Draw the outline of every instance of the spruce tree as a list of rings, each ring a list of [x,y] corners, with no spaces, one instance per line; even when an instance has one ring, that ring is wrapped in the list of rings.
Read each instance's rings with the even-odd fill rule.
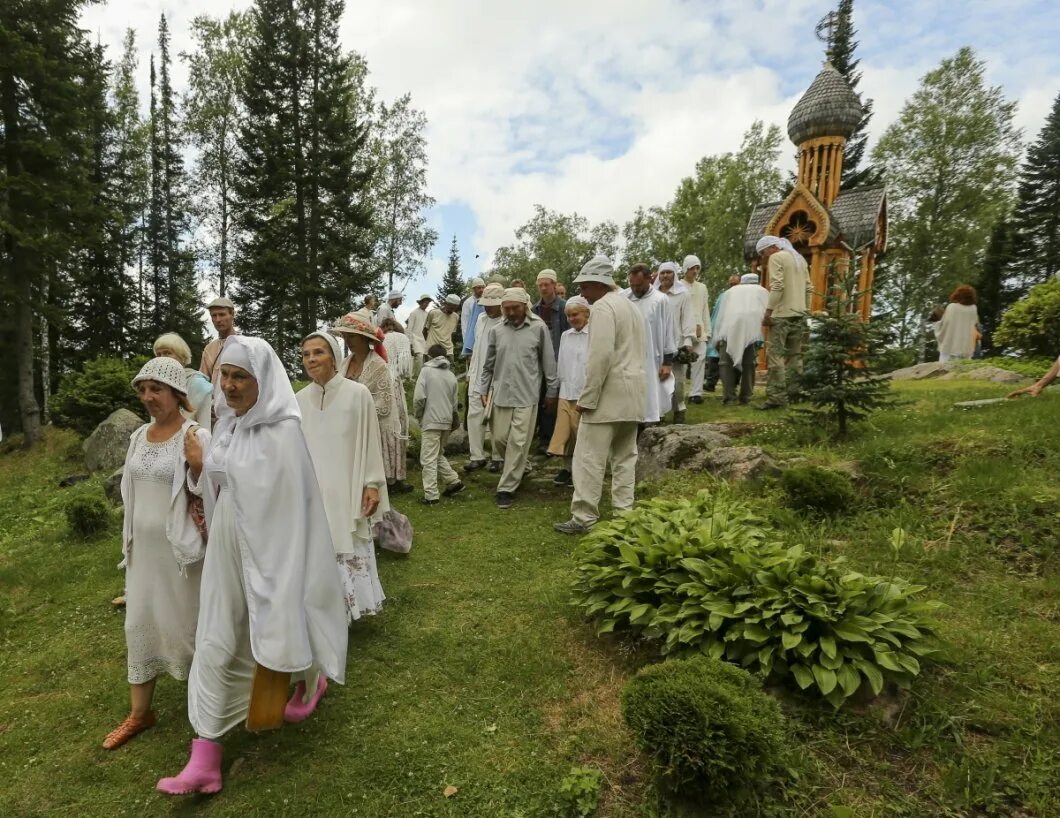
[[[365,127],[354,120],[353,80],[350,59],[339,47],[338,26],[344,6],[341,0],[256,0],[242,95],[246,116],[239,134],[241,154],[236,182],[235,222],[242,235],[237,275],[236,297],[244,326],[266,337],[293,368],[297,363],[297,344],[303,336],[316,329],[320,321],[349,311],[356,297],[370,290],[373,276],[367,262],[370,249],[371,214],[363,195],[371,175],[362,159],[366,137]]]
[[[1058,93],[1046,122],[1033,145],[1029,149],[1021,170],[1017,204],[1013,218],[1015,234],[1015,258],[1012,270],[1018,278],[1017,284],[1021,294],[1035,284],[1041,283],[1060,272],[1060,95]]]
[[[871,164],[862,167],[868,138],[868,127],[873,111],[873,100],[862,97],[863,116],[844,147],[841,187],[843,191],[878,183],[883,179],[880,170]],[[854,38],[858,34],[853,24],[853,0],[840,0],[836,12],[835,27],[830,36],[829,51],[830,61],[835,69],[844,77],[852,89],[856,92],[861,78],[861,72],[857,70],[860,61],[854,57],[858,43]]]
[[[856,307],[866,294],[857,289],[857,276],[852,271],[843,276],[839,270],[833,270],[831,278],[835,283],[825,295],[825,308],[822,314],[814,316],[813,339],[804,352],[804,369],[800,385],[809,407],[797,409],[798,414],[815,424],[832,426],[837,440],[848,437],[851,423],[864,419],[877,410],[893,405],[895,401],[890,389],[890,380],[872,371],[875,356],[887,339],[887,331],[877,318],[863,321]],[[858,268],[852,259],[850,270]]]
[[[1018,299],[1019,294],[1011,285],[1011,271],[1015,250],[1015,232],[1011,219],[1003,218],[995,225],[986,249],[983,266],[979,278],[975,284],[978,296],[977,305],[983,337],[982,345],[984,352],[989,353],[994,349],[993,334],[1000,324],[1004,310]]]
[[[447,295],[454,294],[462,298],[464,294],[465,283],[461,274],[458,246],[455,234],[452,239],[447,268],[437,294],[438,303],[443,303]]]

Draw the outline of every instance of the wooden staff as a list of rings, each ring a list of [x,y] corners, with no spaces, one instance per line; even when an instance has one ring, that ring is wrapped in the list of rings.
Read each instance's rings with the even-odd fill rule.
[[[290,673],[274,671],[257,663],[253,680],[250,703],[245,729],[255,732],[276,729],[284,724],[284,713],[288,697],[290,682]]]

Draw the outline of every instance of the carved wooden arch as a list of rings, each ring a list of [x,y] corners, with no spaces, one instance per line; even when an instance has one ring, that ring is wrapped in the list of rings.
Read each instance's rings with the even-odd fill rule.
[[[778,207],[774,215],[763,231],[767,235],[782,235],[782,229],[791,222],[794,214],[799,211],[805,212],[816,228],[809,237],[806,246],[811,247],[823,245],[829,236],[830,218],[828,211],[803,184],[797,183],[789,194]]]

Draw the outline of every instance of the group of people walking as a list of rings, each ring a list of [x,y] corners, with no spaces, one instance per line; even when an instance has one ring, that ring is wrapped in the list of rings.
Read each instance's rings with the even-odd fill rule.
[[[466,419],[470,457],[464,472],[486,469],[497,474],[496,504],[509,509],[530,470],[533,449],[563,460],[554,482],[574,487],[570,519],[554,526],[563,533],[583,533],[597,523],[606,470],[610,466],[612,507],[619,512],[633,506],[638,433],[668,413],[683,422],[684,367],[692,367],[689,400],[702,399],[708,346],[717,352],[727,402],[735,400],[733,372],[743,371],[740,399],[747,402],[763,323],[785,321],[806,289],[798,264],[766,253],[770,293],[748,275],[721,295],[711,311],[698,260],[629,269],[629,289],[620,289],[611,260],[597,255],[574,278],[579,294],[566,299],[554,270],[540,271],[536,303],[524,287],[472,281],[472,297],[447,297],[435,309],[424,295],[402,327],[396,312],[403,296],[393,292],[376,312],[370,304],[301,341],[302,363],[310,384],[296,394],[277,353],[263,340],[238,333],[233,302],[217,298],[208,308],[219,337],[206,346],[196,371],[187,344],[174,333],[161,336],[133,383],[152,420],[131,436],[121,488],[125,507],[123,535],[130,714],[103,742],[108,749],[118,748],[156,723],[152,702],[156,678],[163,673],[188,683],[188,715],[196,736],[186,768],[157,784],[164,793],[217,792],[221,787],[222,737],[236,725],[302,721],[313,713],[330,682],[344,682],[348,625],[381,609],[385,598],[377,573],[373,533],[397,492],[408,491],[406,464],[410,423],[405,384],[415,377],[411,412],[421,431],[422,502],[431,505],[466,488],[444,455],[448,436],[462,423],[454,360],[465,358],[468,378]],[[796,345],[785,342],[783,365]],[[278,714],[268,702],[287,701]]]

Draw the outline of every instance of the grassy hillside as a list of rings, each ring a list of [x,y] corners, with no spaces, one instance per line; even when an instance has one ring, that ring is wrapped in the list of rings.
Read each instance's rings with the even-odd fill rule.
[[[621,684],[647,657],[594,637],[568,608],[568,589],[576,541],[554,533],[550,523],[567,518],[568,495],[552,487],[540,462],[534,482],[509,513],[494,508],[492,475],[478,473],[467,496],[426,509],[407,496],[397,501],[416,526],[416,544],[408,559],[382,554],[379,572],[389,599],[383,615],[352,627],[347,686],[331,689],[319,712],[304,724],[256,737],[237,730],[225,741],[227,785],[218,797],[173,801],[153,792],[154,782],[183,765],[189,740],[184,685],[163,678],[155,695],[161,723],[116,753],[104,752],[98,743],[127,712],[122,616],[108,602],[122,588],[117,518],[108,533],[86,543],[68,532],[62,509],[71,496],[101,491],[99,478],[60,490],[57,481],[82,470],[74,436],[52,430],[40,451],[0,453],[0,666],[5,694],[0,700],[0,799],[6,815],[138,815],[142,814],[428,816],[565,816],[559,787],[574,766],[598,767],[605,773],[601,816],[675,815],[651,790],[618,713]],[[776,454],[844,468],[856,475],[860,498],[849,514],[827,520],[806,519],[785,508],[776,485],[739,487],[794,542],[846,558],[863,573],[896,573],[929,586],[926,595],[947,603],[939,618],[947,648],[910,692],[839,712],[792,698],[784,702],[803,752],[798,777],[761,815],[835,816],[849,806],[857,816],[1060,815],[1060,559],[1056,554],[1060,518],[1060,434],[1056,433],[1060,395],[962,413],[948,408],[956,400],[1000,395],[1004,386],[957,382],[900,385],[906,405],[885,414],[846,445],[835,447],[777,421],[756,431],[751,439]],[[691,492],[712,483],[709,477],[683,475],[638,488],[641,494]],[[707,403],[690,411],[690,420],[762,420],[757,413]],[[895,565],[887,542],[898,526],[909,540]]]

